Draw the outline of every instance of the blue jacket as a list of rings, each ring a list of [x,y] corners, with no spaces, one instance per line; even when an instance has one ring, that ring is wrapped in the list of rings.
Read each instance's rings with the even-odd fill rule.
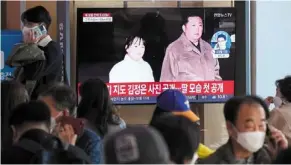
[[[102,160],[102,140],[100,136],[93,131],[89,129],[85,129],[83,134],[77,139],[76,146],[82,149],[87,153],[91,160],[92,164],[101,164]]]

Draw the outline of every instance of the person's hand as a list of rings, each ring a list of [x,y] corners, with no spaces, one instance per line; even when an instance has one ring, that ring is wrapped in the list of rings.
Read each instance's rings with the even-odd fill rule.
[[[28,30],[30,31],[26,31],[23,35],[24,35],[24,42],[27,43],[36,43],[37,41],[37,39],[34,34],[33,30]]]
[[[270,106],[270,104],[274,103],[273,98],[272,96],[269,96],[264,100],[268,107]]]
[[[66,124],[63,126],[60,124],[59,123],[55,130],[56,133],[59,138],[64,142],[68,143],[72,145],[75,145],[77,139],[77,135],[76,135],[72,126],[67,124]]]
[[[273,138],[280,149],[287,149],[288,147],[288,142],[284,134],[279,130],[271,126],[269,126],[272,137]]]

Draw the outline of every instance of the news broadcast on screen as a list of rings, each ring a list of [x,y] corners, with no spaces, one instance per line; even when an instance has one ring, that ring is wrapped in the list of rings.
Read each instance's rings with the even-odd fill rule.
[[[188,98],[191,103],[215,103],[224,102],[234,95],[235,59],[235,24],[236,18],[235,13],[235,9],[231,8],[77,8],[77,83],[79,88],[81,83],[89,79],[93,79],[98,78],[106,82],[112,99],[113,103],[118,104],[151,104],[156,103],[156,97],[163,91],[170,88],[181,90]]]

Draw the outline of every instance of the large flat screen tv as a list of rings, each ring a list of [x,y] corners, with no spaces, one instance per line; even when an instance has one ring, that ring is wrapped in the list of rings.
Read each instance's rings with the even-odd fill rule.
[[[77,8],[77,80],[78,87],[83,82],[89,79],[99,78],[106,82],[112,99],[113,103],[118,104],[144,104],[156,102],[156,98],[162,91],[170,88],[174,88],[180,90],[188,97],[190,102],[207,103],[216,102],[214,103],[223,102],[234,95],[234,87],[236,48],[235,42],[236,26],[236,13],[234,8]]]

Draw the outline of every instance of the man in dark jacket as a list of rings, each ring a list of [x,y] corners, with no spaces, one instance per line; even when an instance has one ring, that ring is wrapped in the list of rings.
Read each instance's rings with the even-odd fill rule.
[[[257,97],[253,96],[246,96],[244,97],[235,97],[227,101],[224,107],[224,115],[226,120],[226,124],[229,135],[229,141],[218,149],[215,153],[211,155],[207,158],[200,161],[199,163],[204,164],[271,164],[273,159],[277,153],[273,147],[277,145],[277,149],[282,149],[287,148],[288,144],[287,140],[282,133],[278,130],[268,127],[266,122],[269,116],[269,111],[263,100]],[[265,144],[266,140],[274,142],[274,146],[269,145]]]
[[[69,86],[62,84],[54,84],[45,91],[46,92],[41,93],[39,99],[45,102],[50,108],[52,121],[56,121],[59,118],[63,116],[68,116],[73,115],[74,107],[76,106],[77,102],[76,94],[73,89],[72,90]],[[101,161],[101,152],[102,146],[101,137],[95,133],[95,132],[88,128],[84,129],[84,130],[83,134],[78,137],[75,145],[80,148],[84,150],[89,156],[93,164],[99,164]]]
[[[25,11],[21,16],[21,20],[24,26],[22,30],[23,32],[23,38],[25,43],[36,43],[40,49],[44,52],[46,58],[44,66],[42,62],[36,62],[23,66],[24,79],[20,80],[24,83],[29,80],[37,80],[37,83],[31,95],[32,99],[36,99],[38,94],[46,87],[44,86],[53,82],[60,82],[62,79],[63,56],[57,43],[51,39],[50,35],[48,34],[48,30],[50,26],[51,22],[51,17],[48,11],[42,6],[36,6]]]
[[[13,135],[13,139],[14,145],[10,148],[5,149],[1,154],[2,159],[0,163],[7,164],[30,164],[36,154],[40,152],[39,148],[49,151],[51,151],[60,147],[63,145],[60,140],[49,133],[50,129],[51,120],[50,119],[50,111],[48,106],[44,103],[40,101],[32,101],[27,103],[23,103],[19,105],[14,109],[13,113],[10,118],[10,125],[12,126],[14,137]],[[86,153],[81,149],[77,147],[73,146],[69,146],[67,151],[75,158],[73,159],[80,158],[86,162],[90,163],[90,160]],[[34,145],[25,146],[21,145],[24,141]],[[31,151],[33,150],[38,151],[38,152]],[[55,143],[59,141],[61,143]],[[27,143],[23,145],[27,145]],[[57,163],[59,163],[57,159]]]

